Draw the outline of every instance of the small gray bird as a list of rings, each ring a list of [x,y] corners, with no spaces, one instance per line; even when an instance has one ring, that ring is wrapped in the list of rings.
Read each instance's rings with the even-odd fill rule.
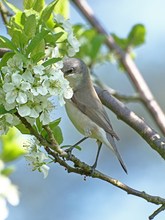
[[[125,172],[127,173],[126,167],[118,151],[115,143],[114,138],[119,139],[115,132],[114,132],[108,116],[94,88],[92,83],[88,69],[86,65],[82,60],[75,58],[68,58],[64,60],[64,65],[62,69],[65,77],[69,82],[74,92],[73,96],[70,100],[66,100],[66,111],[70,119],[78,131],[86,137],[95,138],[99,144],[100,142],[97,158],[102,144],[103,143],[114,152],[120,163]],[[97,164],[97,160],[95,164]]]

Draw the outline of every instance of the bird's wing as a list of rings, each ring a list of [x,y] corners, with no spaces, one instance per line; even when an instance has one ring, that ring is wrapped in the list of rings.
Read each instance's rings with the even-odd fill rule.
[[[79,110],[89,117],[89,118],[99,126],[103,128],[106,132],[110,134],[118,140],[119,140],[119,138],[115,132],[114,132],[111,124],[107,114],[100,100],[95,92],[96,91],[92,91],[96,94],[89,93],[88,94],[87,92],[88,96],[85,100],[84,97],[81,92],[82,91],[78,91],[76,92],[75,92],[72,98],[72,100]]]

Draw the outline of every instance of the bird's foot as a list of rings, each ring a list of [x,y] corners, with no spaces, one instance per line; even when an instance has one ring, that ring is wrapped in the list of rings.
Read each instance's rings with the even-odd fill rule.
[[[64,151],[68,154],[68,158],[70,158],[72,153],[72,150],[75,148],[81,150],[81,149],[78,145],[88,138],[89,137],[84,137],[79,141],[77,142],[73,145],[68,147],[69,148]]]
[[[68,159],[69,160],[71,158],[72,152],[75,147],[75,145],[69,147],[67,147],[69,148],[64,151],[68,154],[67,160]]]

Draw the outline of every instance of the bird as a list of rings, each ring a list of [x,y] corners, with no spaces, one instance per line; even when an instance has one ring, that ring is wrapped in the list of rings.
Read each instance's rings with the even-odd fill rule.
[[[75,127],[80,133],[84,135],[83,140],[87,138],[92,138],[97,140],[98,146],[98,150],[95,162],[93,166],[95,168],[97,164],[98,157],[102,144],[104,144],[113,151],[121,165],[124,171],[127,173],[127,169],[119,152],[116,145],[115,140],[119,140],[119,138],[113,129],[109,118],[102,103],[97,94],[94,87],[90,76],[90,72],[87,66],[81,59],[75,58],[65,58],[63,61],[63,68],[61,69],[64,74],[64,76],[69,82],[70,86],[73,90],[73,95],[71,99],[67,99],[65,104],[65,108],[68,116]]]

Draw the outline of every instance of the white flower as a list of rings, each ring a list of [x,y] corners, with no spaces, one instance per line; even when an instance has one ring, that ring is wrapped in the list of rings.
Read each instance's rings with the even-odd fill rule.
[[[23,64],[21,56],[18,54],[15,55],[7,61],[7,65],[11,68],[17,70],[22,70],[23,68]]]
[[[79,50],[80,45],[79,41],[75,38],[76,37],[72,35],[74,34],[69,34],[67,39],[68,39],[69,44],[70,44],[75,51],[76,52],[80,51]]]
[[[26,159],[32,167],[32,170],[38,170],[38,171],[43,173],[45,179],[47,177],[49,169],[50,169],[47,165],[48,162],[47,161],[49,158],[45,152],[40,151],[39,142],[34,136],[28,135],[22,135],[23,139],[22,143],[23,143],[22,145],[26,152],[25,157]]]
[[[28,117],[36,118],[40,115],[38,114],[43,110],[40,108],[40,104],[38,103],[34,103],[36,102],[29,101],[29,102],[23,105],[20,105],[18,108],[18,113],[23,117],[30,116]]]
[[[0,197],[2,197],[6,199],[10,204],[14,206],[18,205],[19,201],[19,195],[17,187],[11,183],[11,180],[7,177],[3,175],[0,174]]]
[[[20,121],[19,120],[17,117],[9,113],[4,113],[6,114],[0,115],[0,135],[6,134],[9,128],[9,127],[14,126],[18,124],[19,124]]]
[[[45,85],[47,88],[50,94],[50,95],[54,96],[58,96],[60,104],[60,105],[64,105],[65,103],[64,98],[69,99],[72,97],[73,93],[73,92],[70,86],[69,85],[69,81],[64,78],[63,73],[61,70],[57,70],[56,68],[52,67],[50,71],[49,69],[51,75],[49,79],[50,80],[45,81]]]
[[[30,83],[33,83],[34,82],[34,78],[32,74],[32,70],[26,69],[24,73],[23,72],[22,76],[25,82],[26,81]]]
[[[28,105],[28,102],[26,105],[22,105],[18,107],[18,112],[21,117],[30,116],[31,114],[31,109]],[[37,113],[36,117],[34,118],[37,118],[39,114]]]
[[[8,216],[8,212],[6,200],[2,197],[0,195],[0,220],[5,220]]]
[[[8,216],[7,202],[9,202],[12,206],[18,205],[19,201],[19,195],[18,190],[16,186],[12,184],[11,180],[6,176],[2,174],[2,172],[5,168],[5,166],[2,160],[0,160],[0,220],[5,220]]]
[[[48,175],[48,174],[50,167],[46,166],[48,165],[43,164],[40,168],[40,172],[42,172],[44,176],[45,179]]]
[[[5,101],[4,106],[7,111],[9,111],[15,108],[16,104],[15,102],[14,102],[10,104]]]
[[[61,24],[62,27],[67,34],[68,36],[67,35],[67,40],[70,46],[67,49],[68,55],[70,56],[74,56],[79,50],[80,44],[79,42],[75,37],[73,33],[72,26],[68,19],[67,21],[62,15],[58,14],[56,14],[54,17],[55,21],[56,21],[60,24]]]
[[[35,65],[37,66],[33,66],[33,72],[38,75],[42,75],[46,72],[44,72],[45,67],[42,65]]]
[[[8,202],[12,205],[15,206],[19,204],[19,194],[17,186],[15,186],[7,176],[1,174],[2,169],[3,171],[4,166],[1,166],[0,169],[0,220],[5,220],[8,216],[7,202]],[[3,165],[3,162],[0,160],[1,165]]]
[[[57,62],[54,64],[54,66],[56,69],[57,70],[61,70],[63,67],[63,61],[62,60]]]
[[[36,81],[32,86],[31,91],[34,96],[42,95],[45,96],[48,92],[47,87],[45,85],[45,81],[46,79],[45,80],[41,80],[40,82],[40,80],[36,80]],[[44,77],[46,78],[48,77]]]
[[[27,92],[31,87],[30,83],[26,82],[24,82],[22,77],[21,75],[17,73],[13,73],[11,77],[11,82],[6,83],[3,85],[3,89],[6,94],[5,98],[7,103],[10,104],[17,102],[17,103],[22,104],[26,103],[27,101]]]
[[[46,125],[50,123],[51,121],[49,112],[45,107],[45,110],[43,110],[40,116],[40,120],[44,126],[45,125]]]
[[[75,54],[75,50],[71,47],[70,46],[67,50],[67,53],[69,57],[73,57]]]
[[[58,47],[56,46],[54,47],[50,47],[46,48],[45,53],[45,57],[52,58],[58,58],[60,56]]]
[[[66,21],[64,17],[60,14],[56,14],[55,13],[54,18],[57,22],[57,23],[62,24],[64,24]]]

